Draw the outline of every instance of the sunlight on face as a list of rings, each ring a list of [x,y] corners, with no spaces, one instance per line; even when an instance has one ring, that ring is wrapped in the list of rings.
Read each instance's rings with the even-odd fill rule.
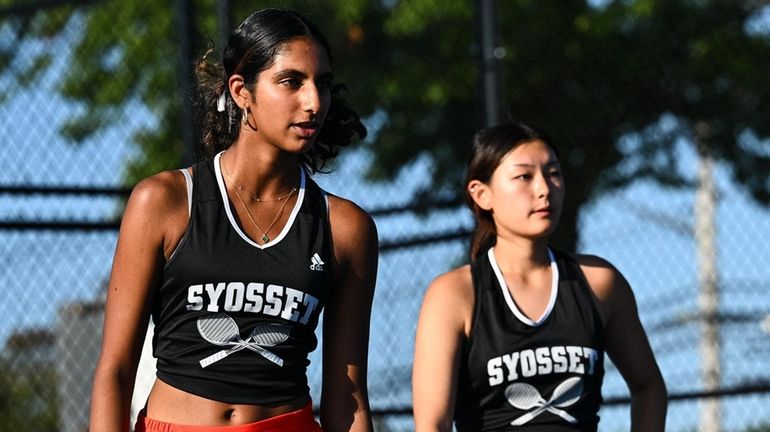
[[[517,146],[503,158],[493,174],[489,184],[490,192],[491,211],[499,232],[528,238],[546,236],[555,229],[561,213],[564,196],[564,188],[560,165],[553,150],[543,142],[538,140]]]
[[[331,100],[331,91],[333,80],[329,58],[324,48],[314,40],[302,37],[291,40],[283,44],[270,67],[259,74],[254,93],[254,105],[251,110],[251,114],[259,140],[289,152],[297,153],[309,150],[316,138],[326,117]]]

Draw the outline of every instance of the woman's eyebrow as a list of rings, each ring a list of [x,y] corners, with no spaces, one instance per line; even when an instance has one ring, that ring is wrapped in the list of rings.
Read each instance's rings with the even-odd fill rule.
[[[280,70],[274,73],[274,77],[279,78],[293,77],[296,78],[307,78],[307,74],[299,70],[289,68],[291,69],[286,69]]]
[[[511,164],[515,167],[522,167],[533,168],[537,165],[534,164],[526,163],[513,163],[515,164]],[[550,160],[544,165],[548,167],[555,166],[561,165],[560,164],[558,160]]]
[[[308,74],[296,69],[290,68],[277,71],[274,75],[274,77],[279,79],[288,77],[305,79],[308,78]],[[330,71],[318,74],[318,80],[333,80],[333,73]]]

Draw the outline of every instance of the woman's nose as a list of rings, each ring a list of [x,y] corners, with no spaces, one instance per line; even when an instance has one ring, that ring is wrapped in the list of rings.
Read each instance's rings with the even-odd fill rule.
[[[536,177],[535,183],[535,189],[538,197],[547,196],[550,194],[551,186],[550,182],[548,178],[545,174],[541,174]]]
[[[308,84],[305,88],[303,94],[303,110],[313,113],[318,113],[321,107],[321,99],[319,90],[315,84]]]

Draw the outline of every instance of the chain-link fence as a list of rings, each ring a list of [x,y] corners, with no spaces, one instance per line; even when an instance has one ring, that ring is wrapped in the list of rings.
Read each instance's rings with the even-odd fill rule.
[[[0,283],[3,291],[0,307],[0,430],[79,431],[86,427],[91,378],[99,349],[104,294],[117,234],[118,219],[132,174],[127,167],[143,162],[137,137],[161,122],[146,102],[134,99],[113,108],[112,121],[73,142],[73,119],[90,114],[86,105],[62,94],[60,83],[80,71],[72,60],[89,8],[13,6],[0,2],[0,47],[4,54],[0,78],[0,141]],[[762,258],[770,255],[770,213],[730,180],[729,167],[717,163],[711,171],[715,184],[714,224],[714,253],[703,258],[703,229],[696,225],[705,211],[694,188],[670,188],[638,181],[584,205],[578,223],[580,251],[606,257],[622,271],[635,290],[641,316],[665,378],[670,395],[668,431],[715,430],[748,431],[770,430],[770,290],[770,270]],[[414,195],[431,178],[432,160],[427,156],[404,168],[393,181],[368,183],[363,175],[373,158],[364,147],[345,152],[332,175],[317,175],[317,181],[331,192],[352,199],[372,213],[379,229],[381,252],[371,331],[369,391],[378,431],[411,430],[411,366],[414,330],[423,291],[434,277],[464,261],[472,218],[466,210],[453,204],[414,209]],[[604,386],[601,431],[629,430],[628,391],[617,371],[609,364]],[[700,158],[687,142],[678,142],[679,167],[696,179]],[[310,379],[314,400],[319,401],[320,359],[317,351],[311,357]],[[105,87],[90,94],[95,100],[121,82],[106,80],[93,85]],[[46,31],[59,13],[65,22],[52,38]],[[703,277],[705,261],[714,263],[711,279]],[[719,300],[715,309],[705,313],[709,298]],[[711,298],[702,294],[708,285],[715,288]],[[21,54],[7,56],[10,48]]]

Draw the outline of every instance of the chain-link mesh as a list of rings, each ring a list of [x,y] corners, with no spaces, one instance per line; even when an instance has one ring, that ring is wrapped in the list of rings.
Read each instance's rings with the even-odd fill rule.
[[[126,165],[142,157],[135,140],[138,132],[158,126],[152,111],[136,100],[112,109],[119,112],[106,126],[79,142],[62,138],[71,120],[87,112],[85,105],[62,97],[58,84],[72,74],[83,73],[71,60],[73,41],[80,39],[86,10],[46,9],[49,25],[59,12],[66,23],[55,38],[21,37],[37,27],[45,27],[41,15],[24,6],[0,16],[0,43],[5,53],[11,45],[20,53],[0,69],[0,125],[3,150],[0,155],[0,269],[1,298],[0,315],[0,430],[81,431],[86,427],[92,374],[100,344],[104,293],[116,239],[117,220],[125,195]],[[695,190],[668,189],[642,181],[600,198],[582,208],[579,224],[580,251],[605,257],[615,264],[633,286],[642,318],[668,386],[670,397],[668,430],[704,430],[703,418],[717,418],[717,430],[770,430],[770,300],[767,295],[770,269],[763,261],[770,253],[770,214],[728,179],[727,168],[717,164],[712,174],[716,180],[715,239],[716,286],[719,305],[715,316],[701,313],[697,232],[694,215],[698,214]],[[418,213],[403,209],[431,176],[431,160],[426,157],[404,169],[394,181],[371,184],[361,176],[372,160],[365,149],[344,153],[333,174],[317,176],[319,184],[334,193],[353,200],[374,214],[382,245],[371,330],[369,391],[378,431],[411,430],[411,365],[415,325],[424,289],[436,275],[464,262],[472,219],[466,210],[453,206]],[[628,390],[616,369],[608,363],[600,431],[629,430]],[[717,353],[718,385],[712,389],[704,385],[700,360],[705,350]],[[320,350],[311,355],[310,379],[314,401],[320,399]],[[681,153],[686,172],[696,177],[697,159],[686,149]],[[704,322],[718,329],[718,337],[702,348]],[[34,74],[36,60],[51,63],[42,73]],[[119,82],[106,81],[99,86],[120,86]]]

